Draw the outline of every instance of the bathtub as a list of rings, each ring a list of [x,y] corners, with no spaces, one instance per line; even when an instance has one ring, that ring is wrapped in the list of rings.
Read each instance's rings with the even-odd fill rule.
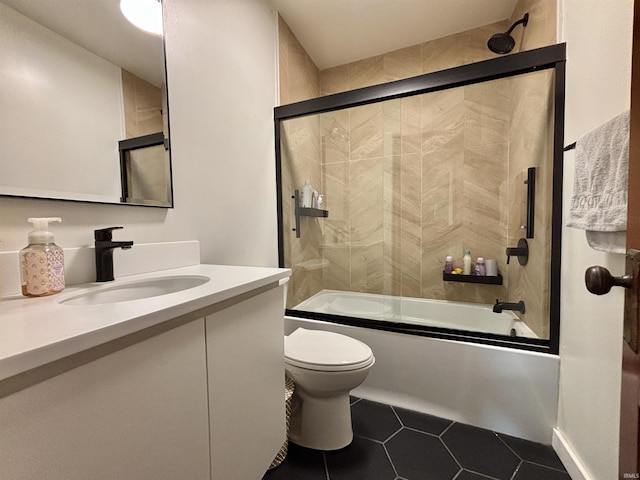
[[[493,313],[491,305],[404,297],[330,290],[323,290],[296,306],[294,310],[347,316],[375,320],[380,320],[468,331],[482,332],[501,335],[539,338],[534,332],[511,311],[504,311],[500,313]]]
[[[285,314],[285,335],[289,334],[299,327],[337,332],[359,339],[371,347],[376,358],[376,362],[364,383],[352,392],[355,396],[445,418],[550,445],[557,417],[559,356],[511,348],[415,335],[406,333],[332,323],[301,317],[294,315]],[[408,313],[423,310],[433,301],[409,301],[396,299],[380,302],[376,296],[323,291],[296,307],[307,309],[316,306],[325,312],[351,305],[350,315],[357,313],[371,318],[391,315],[399,305],[402,309],[406,323]],[[461,307],[459,312],[465,312],[468,305],[451,305],[455,302],[434,302],[441,308]],[[461,328],[470,328],[467,322],[478,323],[478,318],[461,315]],[[506,329],[523,327],[513,318],[506,322]],[[459,315],[452,313],[445,316],[450,319]],[[408,315],[417,322],[417,316]]]

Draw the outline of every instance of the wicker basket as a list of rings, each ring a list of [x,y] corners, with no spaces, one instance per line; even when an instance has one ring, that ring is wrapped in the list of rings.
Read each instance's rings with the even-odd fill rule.
[[[284,399],[285,397],[286,420],[286,437],[284,443],[268,469],[272,469],[280,465],[286,457],[288,449],[288,436],[291,414],[291,410],[292,398],[294,390],[294,383],[288,375],[285,375],[285,392]]]

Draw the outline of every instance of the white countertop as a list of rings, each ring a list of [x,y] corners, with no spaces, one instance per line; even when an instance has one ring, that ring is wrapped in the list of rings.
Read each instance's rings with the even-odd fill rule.
[[[87,288],[105,285],[104,283],[90,283],[68,287],[61,293],[46,297],[30,298],[19,296],[5,298],[0,303],[0,380],[130,334],[251,291],[290,276],[290,269],[209,265],[195,265],[150,273],[126,276],[109,283],[109,285],[156,277],[180,275],[196,275],[207,276],[212,279],[202,285],[175,293],[124,302],[95,305],[71,305],[58,303],[61,299]]]

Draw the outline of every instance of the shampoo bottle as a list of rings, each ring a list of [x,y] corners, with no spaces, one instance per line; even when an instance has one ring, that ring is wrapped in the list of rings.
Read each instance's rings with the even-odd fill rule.
[[[28,221],[34,224],[35,230],[30,232],[28,236],[29,245],[20,251],[22,294],[26,296],[44,296],[58,293],[65,288],[63,249],[55,245],[53,234],[48,231],[48,223],[53,222],[61,222],[61,217],[51,218],[29,218]]]
[[[304,186],[303,184],[302,190],[301,207],[306,208],[312,208],[313,193],[313,189],[309,181],[310,180],[306,180]]]
[[[470,275],[471,273],[471,261],[470,250],[466,249],[465,252],[463,259],[463,274],[466,275]]]

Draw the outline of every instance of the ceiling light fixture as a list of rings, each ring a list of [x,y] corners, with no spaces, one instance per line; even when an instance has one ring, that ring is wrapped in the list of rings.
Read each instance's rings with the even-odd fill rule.
[[[162,35],[163,30],[162,25],[162,6],[160,0],[120,0],[120,9],[127,20],[137,27],[147,32]]]

